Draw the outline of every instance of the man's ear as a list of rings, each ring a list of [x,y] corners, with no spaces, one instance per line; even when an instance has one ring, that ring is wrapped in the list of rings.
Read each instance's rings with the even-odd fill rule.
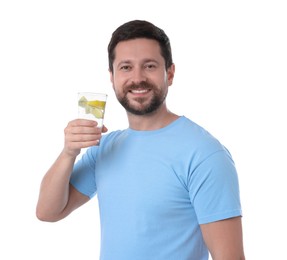
[[[114,87],[114,82],[113,73],[109,68],[110,78],[110,82],[112,83],[113,89]]]
[[[168,68],[167,73],[168,84],[169,86],[172,85],[174,77],[175,71],[175,65],[173,64]]]

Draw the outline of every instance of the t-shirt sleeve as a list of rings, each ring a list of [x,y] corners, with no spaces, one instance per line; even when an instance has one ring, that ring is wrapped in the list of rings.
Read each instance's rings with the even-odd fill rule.
[[[78,191],[87,196],[90,198],[94,197],[96,193],[97,189],[95,179],[95,164],[96,166],[95,157],[97,147],[93,147],[88,149],[78,161],[74,165],[70,180],[70,184],[74,186]]]
[[[203,224],[229,218],[242,215],[239,191],[238,175],[233,161],[227,150],[220,150],[210,155],[197,166],[193,171],[189,180],[189,190],[190,198],[196,212],[199,224]]]

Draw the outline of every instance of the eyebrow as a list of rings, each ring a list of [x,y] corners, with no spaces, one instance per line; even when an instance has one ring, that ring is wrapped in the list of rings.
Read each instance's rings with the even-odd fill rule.
[[[128,59],[127,60],[123,60],[118,63],[117,66],[121,65],[122,64],[128,64],[133,63],[132,60]],[[149,59],[144,59],[142,63],[143,63],[153,62],[159,64],[159,62],[157,60],[148,58]]]

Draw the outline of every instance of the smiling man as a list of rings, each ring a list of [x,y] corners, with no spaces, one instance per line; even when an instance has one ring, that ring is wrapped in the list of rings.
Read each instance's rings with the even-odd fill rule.
[[[175,72],[169,39],[163,30],[146,21],[135,20],[125,23],[115,30],[108,47],[110,79],[117,98],[126,111],[129,124],[127,129],[107,133],[107,127],[99,129],[93,121],[78,119],[69,122],[65,130],[65,146],[55,162],[44,176],[41,186],[37,208],[37,217],[44,221],[58,221],[97,195],[99,203],[101,226],[101,252],[100,259],[105,260],[191,260],[208,260],[209,251],[214,260],[244,260],[238,176],[230,153],[220,142],[207,131],[187,117],[177,115],[168,110],[166,102],[169,87],[172,85]],[[74,163],[82,148],[89,147],[83,157]]]

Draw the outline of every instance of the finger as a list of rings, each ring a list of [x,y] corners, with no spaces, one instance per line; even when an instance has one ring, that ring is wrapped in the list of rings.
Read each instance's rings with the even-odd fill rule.
[[[108,130],[104,124],[102,128],[102,133],[104,133],[108,132]]]
[[[72,121],[71,122],[71,126],[88,126],[93,127],[97,126],[98,123],[94,120],[82,119],[76,119]]]
[[[85,141],[79,141],[70,143],[69,146],[72,149],[79,149],[86,148],[97,145],[99,144],[100,140],[98,139],[99,140]]]
[[[92,140],[94,141],[84,142],[69,142],[65,144],[64,150],[69,154],[71,154],[77,156],[80,152],[82,148],[89,148],[87,147],[95,146],[99,144],[99,140]]]
[[[99,135],[103,132],[102,131],[101,129],[94,126],[90,127],[92,126],[77,126],[75,127],[74,127],[67,129],[67,132],[73,134],[94,134]]]

